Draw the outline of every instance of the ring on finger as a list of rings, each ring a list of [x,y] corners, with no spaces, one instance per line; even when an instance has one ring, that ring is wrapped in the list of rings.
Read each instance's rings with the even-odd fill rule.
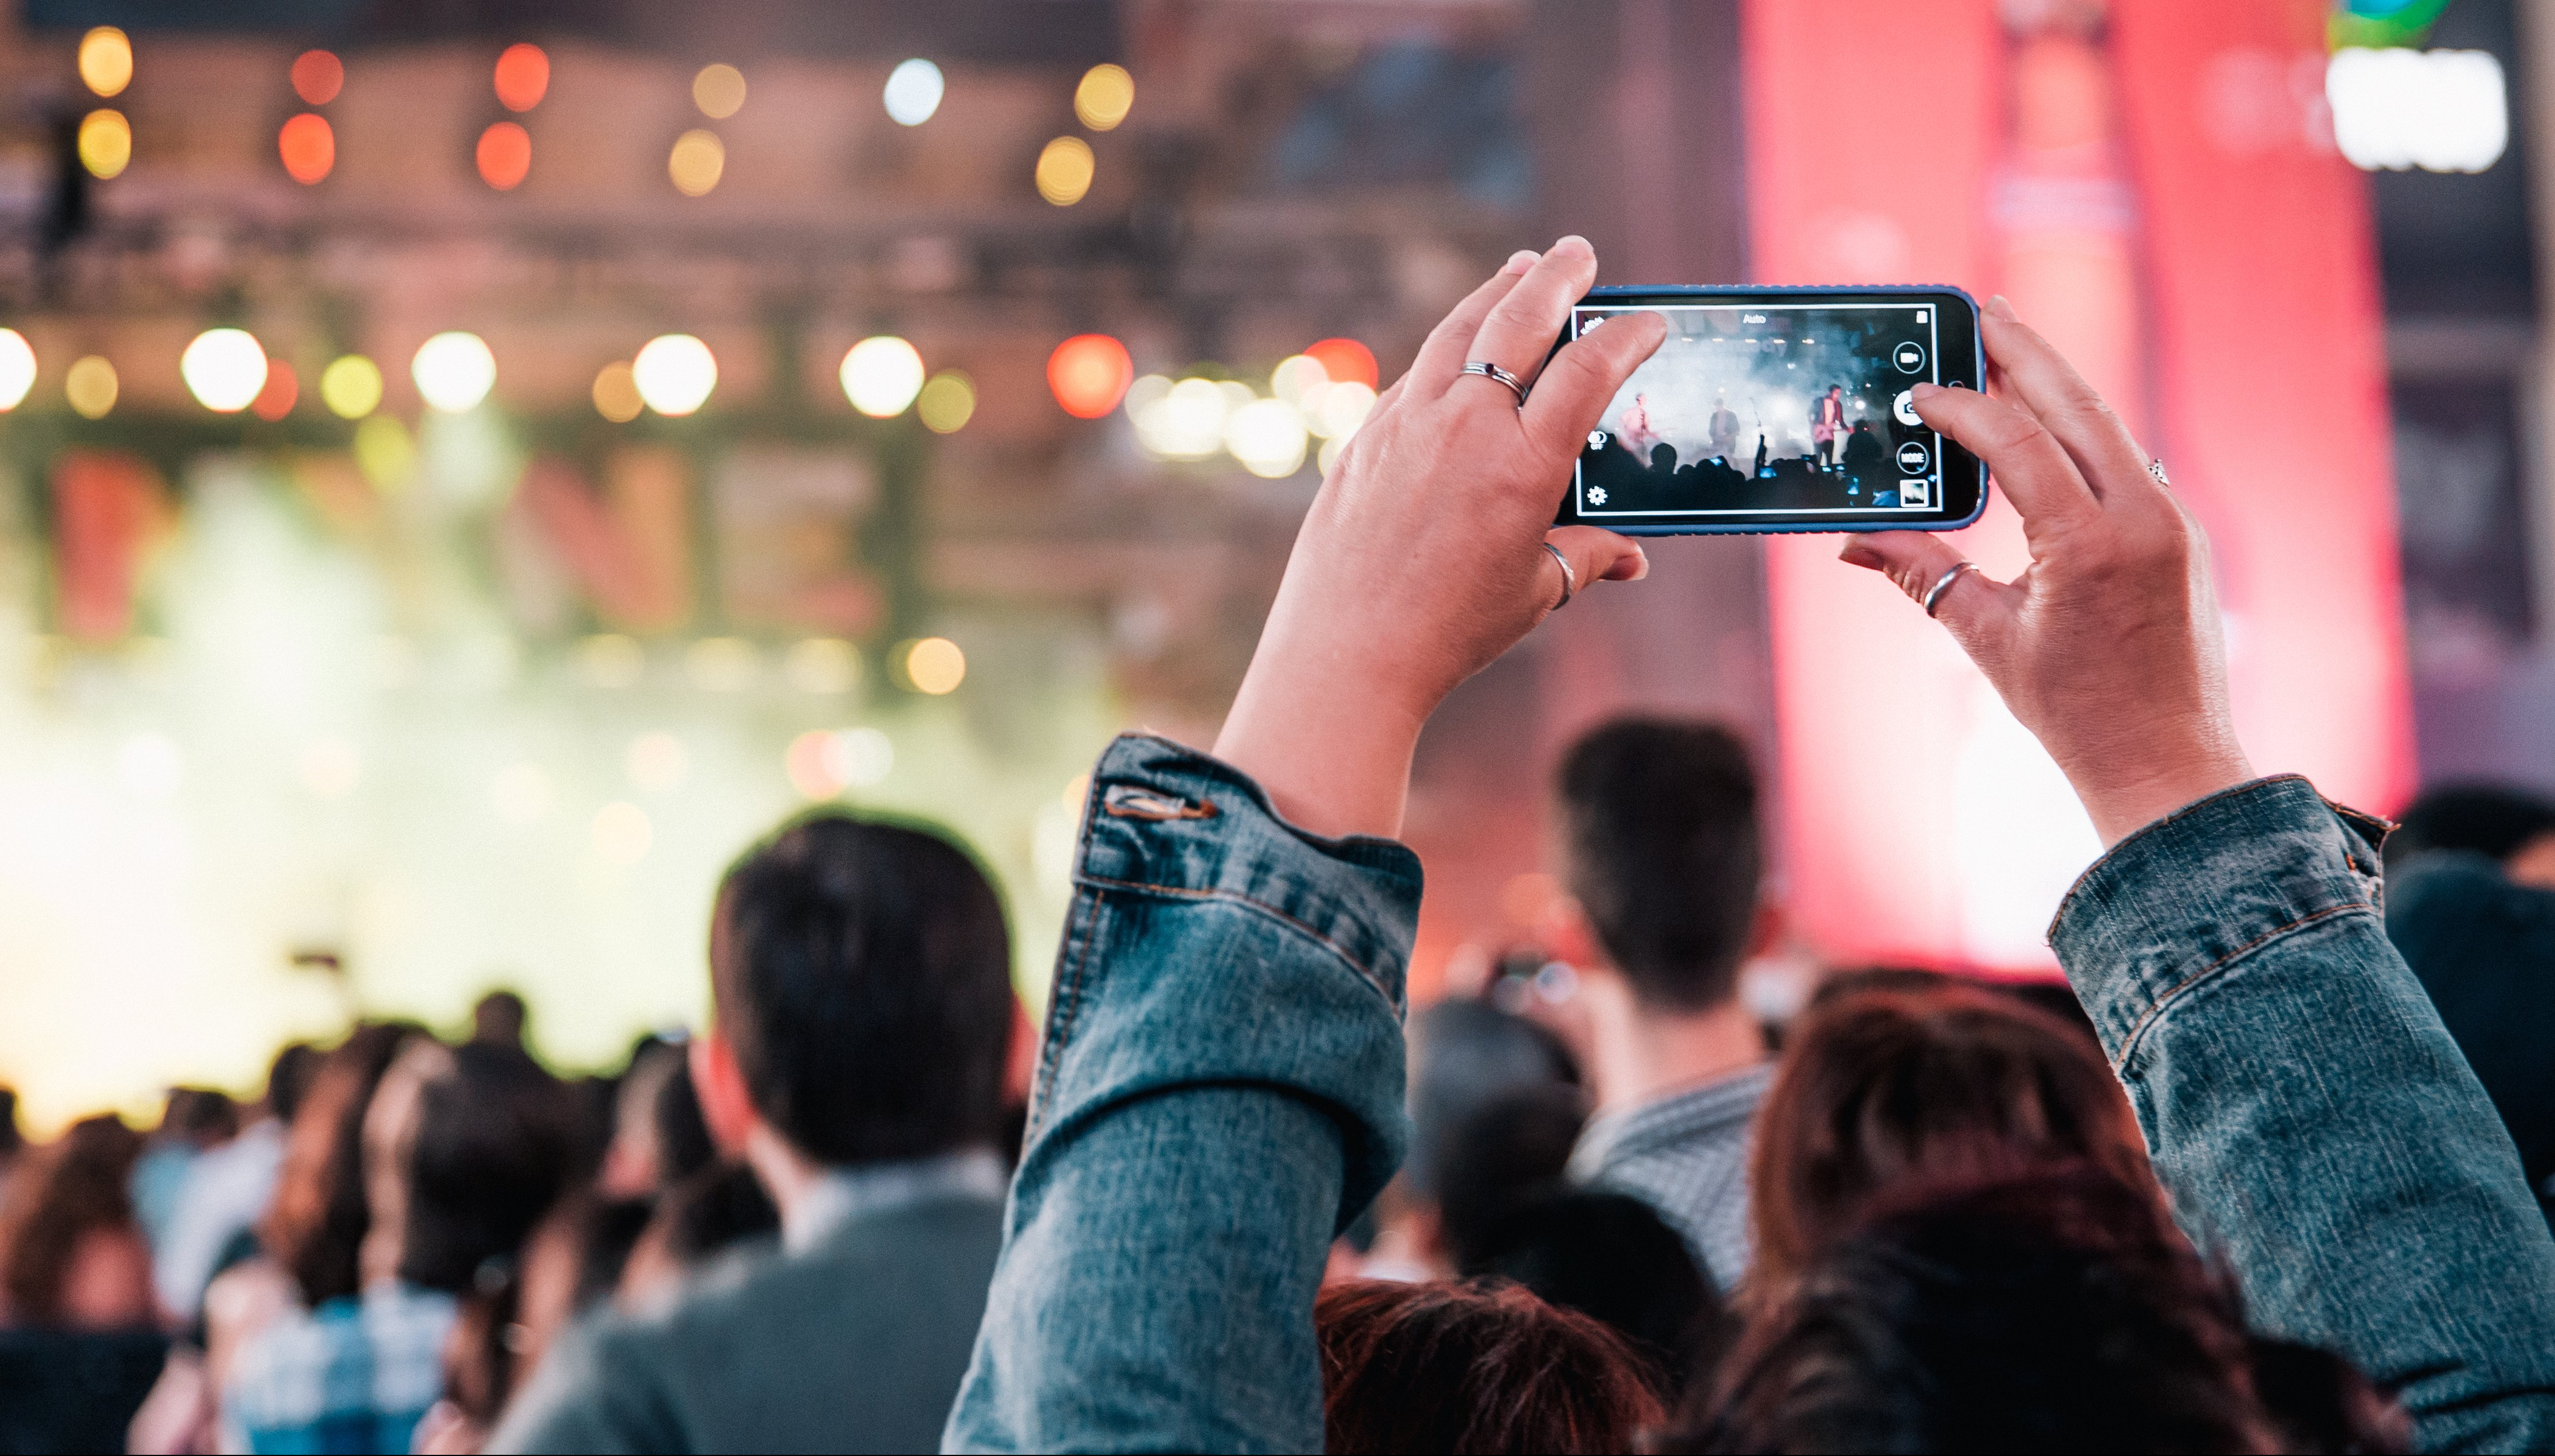
[[[1938,603],[1949,588],[1963,573],[1980,569],[1974,562],[1964,559],[1945,571],[1921,597],[1921,606],[1929,618],[1935,616]]]
[[[1540,543],[1559,564],[1563,577],[1564,587],[1560,598],[1551,609],[1554,613],[1566,606],[1575,594],[1575,573],[1565,554],[1549,541]]]
[[[1518,408],[1522,409],[1528,393],[1528,386],[1521,378],[1493,362],[1475,360],[1466,362],[1459,371],[1463,375],[1475,375],[1488,378],[1508,388],[1516,397]]]
[[[2151,477],[2160,485],[2170,489],[2171,485],[2165,466],[2160,458],[2150,457],[2146,468]]]

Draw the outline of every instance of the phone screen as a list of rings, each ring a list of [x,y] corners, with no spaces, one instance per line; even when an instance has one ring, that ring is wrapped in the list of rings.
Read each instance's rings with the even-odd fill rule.
[[[1985,484],[1976,459],[1926,426],[1912,409],[1910,391],[1918,382],[1977,384],[1976,319],[1966,296],[1947,291],[1854,295],[1823,291],[1603,291],[1574,306],[1568,336],[1583,337],[1621,314],[1654,310],[1668,322],[1665,342],[1620,389],[1582,450],[1562,519],[1648,534],[1727,531],[1944,529],[1976,518]]]

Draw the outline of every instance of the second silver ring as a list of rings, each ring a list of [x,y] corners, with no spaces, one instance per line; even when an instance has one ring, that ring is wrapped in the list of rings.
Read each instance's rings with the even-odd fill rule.
[[[1508,388],[1516,397],[1518,408],[1522,409],[1527,397],[1529,387],[1521,377],[1492,362],[1476,360],[1466,362],[1459,373],[1488,378]]]

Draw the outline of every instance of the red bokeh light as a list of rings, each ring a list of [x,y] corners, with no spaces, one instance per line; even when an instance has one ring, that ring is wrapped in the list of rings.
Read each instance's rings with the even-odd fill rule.
[[[290,365],[281,359],[270,358],[265,382],[250,408],[257,417],[268,422],[280,422],[291,412],[298,401],[299,391],[297,375]]]
[[[1375,389],[1380,381],[1378,365],[1372,352],[1356,339],[1336,337],[1318,341],[1305,350],[1305,354],[1321,364],[1328,379],[1335,383],[1358,382]]]
[[[334,156],[333,130],[327,120],[317,114],[305,112],[290,117],[282,126],[278,140],[279,154],[285,170],[298,182],[306,184],[314,183],[325,178],[333,168]]]
[[[1108,414],[1118,404],[1134,378],[1133,360],[1125,346],[1112,336],[1093,333],[1064,339],[1052,352],[1047,367],[1048,382],[1056,400],[1068,414],[1080,419],[1096,419]]]
[[[524,112],[539,104],[546,94],[550,68],[547,54],[539,47],[526,42],[508,47],[498,58],[494,71],[494,88],[499,101],[511,111]]]
[[[292,85],[303,101],[311,106],[323,105],[336,97],[342,88],[345,71],[339,58],[326,50],[311,50],[303,54],[293,62],[290,73]]]
[[[476,149],[476,164],[480,175],[489,185],[500,190],[510,190],[522,182],[528,174],[532,159],[532,148],[529,136],[523,127],[513,122],[499,122],[491,125],[483,132]]]

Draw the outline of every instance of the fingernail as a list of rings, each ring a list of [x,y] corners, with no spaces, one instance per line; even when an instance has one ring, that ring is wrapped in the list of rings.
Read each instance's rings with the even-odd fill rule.
[[[1919,382],[1910,389],[1911,400],[1922,401],[1943,392],[1942,387],[1931,382]]]
[[[1849,538],[1840,550],[1839,558],[1847,563],[1868,568],[1878,568],[1882,559],[1869,547],[1862,537]]]
[[[1987,311],[2007,321],[2018,321],[2018,315],[2009,302],[2005,296],[1999,294],[1992,297],[1987,306]]]
[[[1556,241],[1551,250],[1554,254],[1568,254],[1593,257],[1593,247],[1584,237],[1575,234],[1565,235]]]
[[[1650,567],[1645,552],[1637,547],[1634,554],[1635,560],[1635,568],[1627,580],[1636,581],[1645,579]]]
[[[1508,274],[1521,275],[1530,270],[1540,255],[1532,250],[1521,249],[1511,255],[1501,272]]]

